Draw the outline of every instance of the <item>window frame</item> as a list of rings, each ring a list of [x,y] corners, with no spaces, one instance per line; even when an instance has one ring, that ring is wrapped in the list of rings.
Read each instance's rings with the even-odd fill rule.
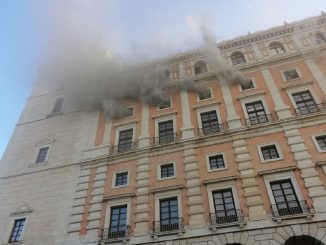
[[[210,97],[208,97],[210,98],[200,99],[200,95],[198,91],[197,94],[197,102],[200,102],[209,100],[214,98],[213,94],[213,90],[212,87],[205,88],[206,91],[209,91],[210,95]]]
[[[275,181],[279,181],[283,180],[290,179],[297,198],[297,199],[299,202],[304,200],[301,192],[297,182],[294,174],[293,171],[283,171],[285,172],[272,173],[268,174],[264,174],[263,177],[265,185],[271,205],[276,205],[275,199],[272,191],[270,183]]]
[[[291,67],[293,68],[283,69],[280,71],[284,82],[290,82],[299,80],[303,78],[303,77],[299,68],[295,67]],[[295,70],[297,73],[299,77],[294,79],[288,80],[287,81],[285,74],[283,73],[291,70]]]
[[[132,143],[133,142],[135,142],[136,130],[136,123],[132,122],[133,123],[128,123],[123,125],[117,126],[115,129],[116,133],[115,131],[115,145],[113,146],[118,146],[119,142],[120,131],[128,130],[129,129],[133,129]]]
[[[257,145],[257,147],[261,163],[266,163],[276,161],[283,160],[284,158],[283,154],[281,150],[281,148],[278,142],[276,141],[273,142],[265,143]],[[268,146],[272,146],[273,144],[276,148],[277,152],[279,156],[278,158],[269,159],[265,160],[263,156],[263,154],[261,148],[264,147]]]
[[[265,111],[265,113],[267,116],[268,118],[268,115],[272,115],[271,114],[268,107],[264,97],[264,95],[256,95],[249,98],[245,98],[241,99],[241,103],[245,119],[248,120],[249,120],[249,116],[247,110],[246,104],[251,103],[258,101],[261,101]],[[255,126],[260,124],[256,124],[252,126]]]
[[[293,97],[293,94],[302,92],[309,91],[316,104],[317,105],[321,104],[321,103],[318,96],[314,93],[313,89],[309,86],[302,86],[304,87],[289,89],[288,88],[287,93],[290,100],[294,109],[298,109],[297,105]],[[308,113],[307,115],[309,115]]]
[[[51,111],[50,114],[52,115],[59,114],[63,113],[64,105],[64,98],[62,97],[56,97]],[[57,103],[59,100],[62,100],[62,103],[59,111],[54,111],[55,107],[56,107]]]
[[[227,155],[223,152],[218,152],[214,153],[206,154],[205,157],[206,167],[208,172],[214,172],[218,171],[227,170],[228,168],[228,162],[226,156]],[[209,158],[215,156],[220,156],[218,155],[222,155],[224,163],[224,167],[222,168],[212,169],[210,163]]]
[[[239,85],[239,91],[242,92],[249,91],[257,88],[255,79],[251,78],[248,78],[252,81],[253,87],[254,88],[244,89],[242,87],[240,83]]]
[[[155,139],[158,139],[159,137],[159,123],[171,120],[173,121],[173,132],[175,136],[177,132],[176,125],[176,117],[173,112],[173,115],[169,114],[167,115],[163,115],[155,118]]]
[[[231,63],[233,66],[237,66],[238,65],[247,63],[247,60],[243,52],[241,51],[235,51],[231,53],[230,58]],[[235,59],[231,58],[235,55],[239,55],[237,54],[241,54],[243,58],[244,62],[240,62],[240,63],[238,62],[236,64],[232,61]],[[240,59],[238,58],[237,58],[237,61]]]
[[[160,221],[160,200],[170,198],[177,197],[178,205],[178,210],[179,218],[181,218],[183,217],[182,208],[181,195],[181,191],[179,190],[172,190],[170,191],[166,191],[155,193],[155,209],[154,220],[155,222]]]
[[[199,75],[204,74],[208,72],[208,66],[207,62],[206,62],[203,60],[199,60],[195,62],[193,66],[193,74],[195,75]],[[201,71],[200,73],[196,73],[196,68],[199,63],[203,63],[205,65],[206,71]]]
[[[33,165],[38,166],[44,165],[48,164],[48,161],[52,145],[53,144],[44,144],[46,145],[42,145],[38,146],[34,154],[34,158]],[[42,162],[37,162],[40,150],[43,148],[46,148],[47,147],[48,149],[45,160]]]
[[[279,41],[275,40],[276,41],[271,41],[268,46],[269,51],[271,55],[278,55],[286,53],[288,51],[284,48],[286,47]],[[276,49],[275,48],[271,48],[271,47],[273,44],[277,44],[282,47],[283,51],[284,52],[280,53],[277,51],[273,52],[275,51],[271,51]]]
[[[109,229],[111,224],[111,208],[113,207],[127,205],[127,206],[126,225],[129,226],[130,224],[131,205],[131,198],[118,198],[116,199],[107,201],[107,205],[106,209],[105,218],[104,229]]]
[[[168,162],[164,162],[157,164],[157,179],[160,180],[164,180],[175,179],[177,176],[176,161],[166,161]],[[173,164],[174,174],[173,176],[165,177],[161,177],[161,168],[163,165],[167,165],[169,164]]]
[[[319,154],[320,153],[325,153],[326,151],[326,149],[324,150],[321,149],[316,138],[317,137],[321,136],[325,136],[326,138],[326,132],[322,133],[319,133],[311,135],[312,140]]]
[[[9,225],[7,226],[7,230],[6,234],[8,235],[4,236],[4,239],[3,243],[6,244],[14,244],[21,243],[23,242],[27,227],[29,222],[30,216],[27,214],[23,215],[15,215],[10,218]],[[14,228],[15,221],[20,219],[25,219],[24,225],[21,233],[21,237],[19,241],[15,242],[9,242],[12,234],[12,232]]]
[[[124,107],[125,110],[127,110],[131,108],[132,110],[132,115],[128,116],[123,115],[123,118],[130,118],[135,116],[135,106],[133,105],[129,106]]]
[[[170,106],[169,107],[161,108],[159,107],[161,106],[157,106],[157,111],[161,111],[173,108],[173,103],[172,96],[169,96]]]
[[[222,120],[218,106],[214,105],[215,106],[209,105],[207,106],[201,107],[196,109],[197,118],[198,126],[199,128],[203,128],[201,117],[202,112],[203,113],[206,113],[211,111],[215,111],[216,113],[219,124],[222,124]]]
[[[126,169],[122,170],[114,171],[112,176],[112,180],[111,189],[121,188],[126,187],[130,185],[130,171],[129,169]],[[127,172],[127,183],[124,185],[120,185],[116,186],[117,173],[118,174]]]

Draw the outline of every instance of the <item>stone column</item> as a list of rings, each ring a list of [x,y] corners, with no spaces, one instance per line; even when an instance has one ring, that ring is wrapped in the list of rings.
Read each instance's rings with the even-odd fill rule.
[[[269,69],[266,68],[261,71],[271,95],[275,106],[275,110],[279,119],[283,119],[288,118],[292,116],[290,109],[290,107],[285,104],[278,89],[272,76],[269,70]]]
[[[246,141],[243,139],[237,139],[233,141],[233,145],[234,153],[240,174],[242,185],[244,192],[244,197],[246,201],[246,204],[249,210],[249,219],[255,220],[256,219],[263,219],[267,217],[263,206],[263,202],[256,179],[256,175],[253,167],[251,163],[251,159],[247,145]]]
[[[150,158],[146,157],[144,158],[140,158],[137,162],[136,194],[136,198],[135,221],[135,226],[134,233],[136,236],[148,234],[149,229],[148,225],[149,219],[148,217],[149,209],[149,159]]]
[[[227,113],[227,120],[229,128],[232,129],[240,128],[241,127],[241,123],[240,118],[236,113],[234,106],[232,97],[228,82],[223,78],[219,78],[223,95]]]
[[[100,111],[95,111],[90,113],[90,116],[92,119],[91,125],[88,137],[87,146],[89,147],[93,147],[95,146],[95,142],[98,126],[100,115]]]
[[[190,114],[190,110],[188,96],[188,92],[187,90],[183,90],[180,92],[182,112],[183,126],[181,129],[182,134],[182,138],[185,139],[193,138],[194,136],[194,128],[191,122]]]
[[[188,201],[189,215],[189,227],[197,227],[205,225],[204,213],[203,206],[201,188],[200,190],[201,185],[198,168],[197,159],[197,155],[196,150],[192,148],[193,149],[184,149],[184,159],[185,169],[186,181]]]
[[[306,146],[305,147],[304,142],[296,125],[284,125],[285,134],[288,140],[288,144],[291,148],[291,152],[292,152],[297,163],[298,168],[301,170],[301,177],[303,178],[305,187],[308,189],[309,195],[312,198],[314,207],[317,212],[326,212],[326,207],[325,205],[326,201],[326,192],[324,188],[323,182],[319,179],[319,175],[315,168],[314,164]]]
[[[144,103],[142,103],[142,107],[141,126],[141,130],[139,140],[139,146],[140,148],[149,146],[150,144],[149,125],[149,108],[148,104]]]
[[[312,73],[313,76],[324,94],[324,98],[326,98],[326,80],[324,76],[312,58],[308,58],[310,59],[305,59],[305,62],[309,68]]]

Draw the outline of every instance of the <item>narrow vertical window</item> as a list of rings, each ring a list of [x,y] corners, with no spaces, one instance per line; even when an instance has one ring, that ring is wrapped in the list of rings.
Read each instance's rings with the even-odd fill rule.
[[[204,135],[213,133],[220,132],[221,130],[218,120],[217,115],[215,110],[207,112],[205,112],[200,114],[201,118],[202,126],[202,132]]]
[[[26,219],[24,218],[20,219],[16,219],[14,222],[14,225],[8,242],[10,243],[14,242],[18,242],[22,240],[22,233],[25,223]]]
[[[49,151],[49,147],[43,147],[41,148],[40,148],[36,159],[36,163],[42,163],[46,161],[48,152]]]
[[[216,224],[220,224],[236,222],[238,221],[238,217],[237,213],[233,196],[232,190],[230,187],[229,189],[225,189],[212,192],[214,202],[215,214],[213,214],[213,219],[212,221]]]
[[[160,200],[160,231],[162,232],[167,231],[178,230],[179,228],[179,221],[178,206],[178,202],[177,197],[173,197],[173,198],[164,199]]]
[[[133,129],[126,129],[128,130],[123,130],[119,132],[118,152],[123,152],[127,151],[132,150]]]
[[[247,112],[249,118],[248,118],[251,125],[254,125],[267,122],[269,121],[264,108],[262,101],[256,101],[254,102],[245,104]]]
[[[127,171],[125,172],[117,173],[116,176],[115,186],[124,186],[128,184],[128,173]]]
[[[122,206],[117,206],[111,207],[110,226],[109,225],[108,239],[112,239],[117,238],[124,237],[126,236],[127,226],[127,205],[120,205]]]
[[[158,125],[159,136],[158,143],[160,144],[164,144],[172,142],[175,140],[175,137],[173,125],[173,120],[167,120],[169,121],[159,122]]]
[[[172,163],[168,163],[170,164],[164,164],[160,166],[161,170],[161,179],[173,177],[175,176],[174,169],[174,164]]]
[[[302,91],[304,92],[300,92],[292,94],[294,100],[297,106],[297,112],[302,115],[318,112],[319,112],[319,109],[314,99],[309,91]]]
[[[56,99],[54,106],[52,110],[52,113],[57,113],[62,112],[63,104],[64,100],[63,98],[60,98]]]

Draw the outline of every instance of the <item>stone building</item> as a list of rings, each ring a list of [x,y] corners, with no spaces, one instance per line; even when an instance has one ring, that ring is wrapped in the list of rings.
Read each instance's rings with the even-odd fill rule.
[[[228,62],[252,81],[246,85],[231,84],[218,80],[201,52],[190,52],[168,58],[170,81],[162,85],[169,96],[169,102],[159,107],[133,101],[124,101],[127,113],[124,118],[105,120],[102,112],[80,110],[70,107],[60,90],[49,91],[40,86],[35,87],[28,100],[1,162],[0,191],[0,244],[16,243],[29,245],[130,244],[162,244],[223,245],[227,244],[258,245],[326,244],[326,112],[325,108],[326,88],[326,14],[321,15],[222,42],[217,45]],[[207,89],[205,93],[174,89],[177,79],[191,77]]]

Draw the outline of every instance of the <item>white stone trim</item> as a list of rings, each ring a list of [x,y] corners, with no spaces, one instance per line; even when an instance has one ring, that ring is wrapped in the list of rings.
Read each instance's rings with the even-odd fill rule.
[[[220,124],[222,124],[222,119],[220,114],[219,107],[215,105],[211,106],[213,105],[208,105],[197,109],[196,111],[197,115],[198,126],[199,128],[203,128],[201,118],[201,113],[209,112],[211,111],[215,111],[217,116],[218,122]]]
[[[287,93],[291,102],[293,106],[293,108],[297,109],[297,105],[293,98],[293,94],[296,93],[300,92],[309,91],[314,100],[316,104],[320,104],[321,103],[318,97],[314,92],[312,88],[309,86],[301,86],[303,87],[292,88],[287,90]]]
[[[112,182],[111,189],[113,189],[125,187],[129,186],[130,182],[130,171],[129,169],[126,169],[122,170],[114,171],[112,175]],[[118,186],[116,186],[116,180],[117,174],[122,173],[124,173],[127,172],[127,184]]]
[[[21,235],[21,240],[17,243],[22,243],[23,241],[26,230],[27,227],[29,222],[30,216],[31,215],[26,214],[24,215],[15,215],[10,217],[9,224],[8,223],[7,228],[6,235],[2,237],[4,237],[3,244],[16,244],[16,242],[10,243],[9,242],[10,237],[13,229],[14,227],[15,220],[21,219],[25,218],[25,220]]]
[[[326,150],[324,150],[320,149],[320,147],[316,139],[316,137],[321,136],[326,136],[326,132],[322,132],[324,133],[319,133],[311,135],[312,140],[315,145],[316,148],[319,153],[323,153],[326,152]]]
[[[177,197],[178,205],[178,212],[179,218],[183,217],[182,211],[181,192],[181,191],[177,189],[177,190],[164,191],[162,192],[155,193],[155,221],[160,221],[160,200],[168,198]]]
[[[301,72],[299,68],[297,67],[291,67],[293,68],[284,69],[280,70],[280,72],[284,82],[290,82],[302,79],[303,77]],[[284,76],[284,72],[289,71],[291,70],[296,70],[297,73],[299,77],[295,79],[287,80],[286,79],[285,74]]]
[[[159,126],[158,128],[159,123],[171,120],[173,121],[173,132],[175,135],[176,131],[176,118],[175,114],[171,115],[172,114],[169,114],[165,115],[160,116],[162,117],[156,118],[155,119],[155,136],[156,138],[159,137]]]
[[[176,178],[177,174],[176,167],[176,162],[174,159],[173,161],[169,161],[157,164],[157,179],[159,180],[163,180],[172,179]],[[161,167],[162,165],[166,165],[169,164],[173,164],[174,171],[174,175],[170,177],[161,178]]]
[[[172,96],[169,96],[170,106],[169,107],[163,108],[161,110],[160,106],[157,106],[157,111],[162,111],[173,108],[173,101]]]
[[[133,142],[135,141],[136,129],[136,124],[137,123],[133,122],[131,123],[130,123],[116,127],[115,138],[115,146],[117,146],[119,141],[119,137],[120,131],[131,129],[133,129],[132,143]]]
[[[272,205],[276,204],[272,191],[270,184],[271,182],[276,181],[290,179],[294,189],[295,193],[297,197],[298,201],[302,201],[303,199],[300,189],[296,181],[293,171],[283,171],[285,172],[280,172],[268,174],[263,175],[264,180],[265,184],[268,194],[270,201]]]
[[[240,209],[240,205],[234,180],[227,180],[229,181],[215,183],[211,183],[207,184],[207,188],[209,205],[210,213],[215,213],[215,207],[214,203],[213,192],[216,191],[220,190],[227,189],[231,188],[233,196],[235,208],[238,209]]]
[[[214,153],[206,154],[205,156],[207,171],[210,172],[212,172],[224,170],[228,169],[228,164],[226,156],[224,152],[216,152],[218,153]],[[222,155],[225,167],[223,168],[213,169],[212,170],[210,166],[209,157],[216,156],[218,155]]]
[[[49,157],[52,147],[53,143],[51,144],[47,144],[38,146],[34,153],[34,158],[33,163],[29,166],[40,166],[48,164],[48,161]],[[48,150],[46,156],[45,161],[37,163],[37,159],[41,148],[45,148],[48,147]]]
[[[125,198],[111,200],[107,201],[107,205],[106,209],[105,220],[104,228],[106,229],[110,227],[110,223],[111,209],[113,207],[123,205],[127,205],[127,206],[126,225],[130,225],[131,204],[131,199],[129,196],[128,198],[124,197]]]
[[[212,87],[208,87],[204,89],[206,90],[204,91],[209,90],[210,92],[210,97],[205,99],[200,99],[199,94],[198,92],[197,95],[197,102],[201,102],[209,100],[214,98],[214,95]]]
[[[239,86],[238,84],[239,90],[240,92],[251,91],[257,88],[256,82],[254,78],[247,78],[252,81],[254,87],[252,88],[243,90],[240,82]]]
[[[258,101],[261,101],[264,107],[264,108],[266,115],[271,114],[268,107],[264,97],[264,95],[258,94],[251,97],[243,98],[240,99],[242,107],[245,117],[245,119],[249,119],[249,116],[247,112],[246,105],[246,104]]]
[[[259,154],[260,159],[262,163],[266,163],[274,161],[278,161],[284,159],[283,152],[282,154],[281,148],[278,142],[276,141],[272,141],[274,142],[265,143],[257,145],[257,149]],[[275,145],[277,151],[279,156],[279,158],[270,159],[266,160],[263,158],[263,154],[262,153],[261,148],[267,146],[273,146],[271,145]]]

